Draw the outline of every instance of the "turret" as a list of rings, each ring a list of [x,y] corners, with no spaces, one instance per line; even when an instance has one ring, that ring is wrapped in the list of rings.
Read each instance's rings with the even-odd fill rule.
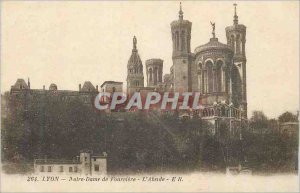
[[[137,46],[137,40],[135,36],[133,38],[133,46],[132,53],[128,61],[127,68],[127,92],[130,96],[133,92],[139,91],[140,89],[140,88],[144,87],[144,83],[143,66],[142,62],[138,53]]]
[[[190,45],[191,37],[191,32],[192,22],[183,19],[183,13],[181,4],[180,2],[179,18],[171,23],[171,27],[173,47],[173,54],[172,54],[174,74],[173,75],[174,86],[173,88],[175,92],[182,92],[191,91],[192,87],[191,73],[191,69],[192,57]]]
[[[231,71],[232,89],[233,98],[233,102],[235,106],[239,106],[244,111],[243,116],[244,114],[244,118],[247,118],[247,97],[246,92],[247,94],[246,87],[246,53],[245,49],[246,39],[246,26],[242,24],[239,24],[237,12],[237,4],[234,4],[234,14],[233,25],[231,26],[226,27],[226,31],[227,43],[230,46],[234,53],[234,60],[233,58],[234,65]]]
[[[191,53],[190,45],[191,37],[191,30],[192,24],[190,21],[186,20],[183,19],[183,13],[181,3],[180,1],[179,19],[172,22],[171,25],[172,36],[173,48],[173,57],[185,56],[190,53]]]
[[[146,65],[147,81],[147,86],[150,87],[155,87],[162,83],[163,64],[163,60],[159,59],[149,59],[145,61]]]

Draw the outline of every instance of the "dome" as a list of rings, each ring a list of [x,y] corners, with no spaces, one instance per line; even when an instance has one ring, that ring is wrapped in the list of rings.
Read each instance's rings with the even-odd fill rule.
[[[81,90],[83,92],[96,92],[96,89],[90,81],[85,81]]]
[[[193,23],[187,20],[176,20],[172,22],[171,23],[171,27],[173,28],[185,26],[191,27],[192,24]]]
[[[226,27],[225,30],[226,32],[240,30],[238,31],[245,32],[246,30],[246,26],[242,24],[237,24],[235,25]]]
[[[49,90],[57,90],[57,85],[53,83],[49,86]]]
[[[190,21],[186,20],[183,19],[183,14],[181,2],[180,1],[180,6],[179,13],[178,11],[179,16],[178,20],[173,21],[171,24],[171,28],[176,28],[187,27],[191,28],[192,24]]]
[[[199,46],[195,49],[194,53],[197,54],[201,52],[212,50],[224,50],[228,51],[233,52],[230,46],[227,45],[219,42],[218,39],[219,38],[211,38],[209,42],[206,44]]]

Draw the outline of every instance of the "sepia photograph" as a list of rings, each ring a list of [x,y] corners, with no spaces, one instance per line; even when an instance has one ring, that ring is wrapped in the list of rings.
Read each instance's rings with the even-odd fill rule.
[[[103,1],[59,0],[51,1],[27,0],[13,1],[5,0],[0,2],[1,21],[0,25],[1,50],[1,165],[0,192],[299,192],[298,156],[299,144],[299,1]]]

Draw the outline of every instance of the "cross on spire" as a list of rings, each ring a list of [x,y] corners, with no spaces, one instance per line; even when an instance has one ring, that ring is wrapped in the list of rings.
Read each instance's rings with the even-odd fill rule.
[[[179,15],[179,19],[182,20],[183,20],[183,14],[181,2],[180,1],[180,6]]]
[[[236,3],[232,4],[234,5],[234,21],[233,19],[234,23],[234,24],[238,24],[238,20],[237,11],[236,9],[237,5]]]
[[[236,12],[236,8],[237,4],[235,3],[233,4],[234,6],[235,15],[237,15]]]

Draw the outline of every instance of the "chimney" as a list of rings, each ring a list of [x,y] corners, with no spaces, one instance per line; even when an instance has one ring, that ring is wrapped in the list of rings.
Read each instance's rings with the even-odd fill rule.
[[[96,85],[96,91],[98,91],[98,85]]]
[[[81,91],[81,84],[79,84],[79,91]]]
[[[45,90],[45,85],[43,85],[43,90]]]
[[[30,90],[30,80],[28,76],[28,86]]]

